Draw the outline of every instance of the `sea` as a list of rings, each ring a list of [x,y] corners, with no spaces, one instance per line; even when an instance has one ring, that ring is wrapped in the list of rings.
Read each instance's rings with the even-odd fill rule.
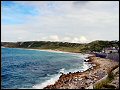
[[[48,85],[53,84],[58,80],[62,72],[63,73],[65,74],[71,72],[84,71],[91,67],[91,65],[84,62],[86,55],[83,55],[79,53],[71,53],[59,52],[55,52],[43,50],[24,49],[18,48],[5,48],[1,47],[1,59],[2,57],[1,64],[1,88],[4,89],[41,89]]]

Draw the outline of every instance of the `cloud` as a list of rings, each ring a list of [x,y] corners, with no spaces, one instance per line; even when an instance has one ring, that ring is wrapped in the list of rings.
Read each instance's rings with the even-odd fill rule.
[[[42,37],[42,40],[45,41],[60,41],[59,37],[56,35],[52,35],[48,36]]]
[[[62,40],[62,41],[67,42],[71,42],[72,38],[71,40],[71,37],[64,37]]]
[[[83,7],[88,3],[90,2],[88,1],[74,1],[73,3],[74,7],[78,8],[82,8]]]
[[[59,37],[56,35],[52,35],[48,37],[48,41],[50,39],[52,41],[59,41]]]
[[[49,35],[51,36],[43,37],[42,36],[42,40],[45,41],[59,41],[66,42],[79,43],[88,43],[90,41],[84,36],[82,36],[78,37],[80,36],[76,37],[72,37],[72,38],[67,36],[61,37],[60,37],[57,35]]]
[[[81,36],[80,39],[81,42],[84,43],[88,42],[87,38],[85,36]]]
[[[34,6],[30,6],[26,5],[18,4],[12,1],[3,1],[1,6],[2,8],[1,7],[2,15],[1,13],[2,19],[2,23],[5,24],[19,24],[24,23],[24,22],[27,18],[26,17],[30,16],[35,17],[33,16],[37,15],[37,11],[35,7],[34,9]]]
[[[79,42],[86,42],[91,41],[96,39],[100,39],[113,40],[118,39],[119,35],[119,10],[118,5],[119,7],[119,2],[114,1],[112,2],[107,1],[109,2],[102,1],[104,2],[98,1],[100,2],[92,1],[82,1],[84,2],[78,1],[65,1],[67,2],[59,1],[39,1],[41,2],[35,1],[30,1],[32,2],[24,1],[16,1],[15,0],[14,5],[5,7],[2,4],[2,20],[1,29],[2,29],[1,33],[2,37],[1,38],[3,42],[4,40],[11,41],[19,41],[20,39],[17,37],[22,37],[21,40],[44,40],[60,41]],[[21,8],[16,6],[23,6],[27,8]],[[28,11],[28,14],[23,12]]]
[[[71,42],[74,43],[88,43],[89,41],[85,36],[81,36],[79,37],[74,37]]]

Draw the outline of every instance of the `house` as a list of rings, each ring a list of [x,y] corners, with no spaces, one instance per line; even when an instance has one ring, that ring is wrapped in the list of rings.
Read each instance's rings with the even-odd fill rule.
[[[104,48],[102,51],[102,52],[107,53],[114,53],[119,51],[119,48],[111,47],[107,48]]]

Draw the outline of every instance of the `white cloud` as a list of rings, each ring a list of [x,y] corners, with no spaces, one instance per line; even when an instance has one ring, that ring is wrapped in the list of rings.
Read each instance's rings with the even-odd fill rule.
[[[67,36],[63,37],[59,37],[58,35],[49,35],[51,36],[43,37],[42,36],[42,40],[45,41],[61,41],[66,42],[79,43],[84,43],[91,42],[84,36],[82,36],[78,37],[80,36],[76,37],[72,37],[72,38]]]
[[[59,41],[59,37],[56,35],[51,35],[49,36],[45,37],[47,36],[43,37],[42,36],[42,40],[47,41]]]
[[[76,37],[75,36],[72,40],[72,43],[78,43],[79,41],[80,40]]]
[[[74,43],[88,43],[89,41],[85,36],[81,36],[79,37],[74,37],[71,42]]]
[[[80,38],[80,42],[84,43],[88,42],[87,38],[85,36],[81,36]]]
[[[71,37],[64,37],[62,41],[67,42],[71,42]]]
[[[114,40],[119,38],[119,10],[118,5],[119,7],[119,2],[99,2],[92,1],[84,3],[84,4],[80,2],[75,4],[74,1],[65,2],[59,1],[61,2],[55,2],[39,1],[41,2],[35,1],[29,2],[25,1],[21,1],[16,3],[33,6],[37,9],[37,14],[36,16],[32,16],[28,15],[23,17],[24,23],[22,24],[10,25],[6,25],[2,24],[2,40],[14,41],[18,41],[19,40],[18,37],[22,37],[21,40],[43,40],[62,41],[75,42],[79,43],[88,42],[97,39],[105,39],[109,40],[113,39]],[[49,3],[53,3],[53,7],[48,6]],[[67,36],[66,34],[71,34],[71,36]],[[83,5],[82,7],[79,5]],[[89,39],[89,40],[87,39],[88,37]]]
[[[59,37],[56,35],[51,35],[49,38],[50,40],[55,41],[59,41]]]

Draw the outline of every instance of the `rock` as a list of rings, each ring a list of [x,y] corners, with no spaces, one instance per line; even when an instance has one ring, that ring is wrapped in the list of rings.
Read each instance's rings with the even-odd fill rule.
[[[84,62],[89,62],[89,59],[85,59]]]
[[[81,89],[86,89],[83,87],[81,87]]]
[[[88,76],[84,76],[85,79],[89,79]]]
[[[93,89],[93,85],[90,85],[90,86],[85,89]]]

